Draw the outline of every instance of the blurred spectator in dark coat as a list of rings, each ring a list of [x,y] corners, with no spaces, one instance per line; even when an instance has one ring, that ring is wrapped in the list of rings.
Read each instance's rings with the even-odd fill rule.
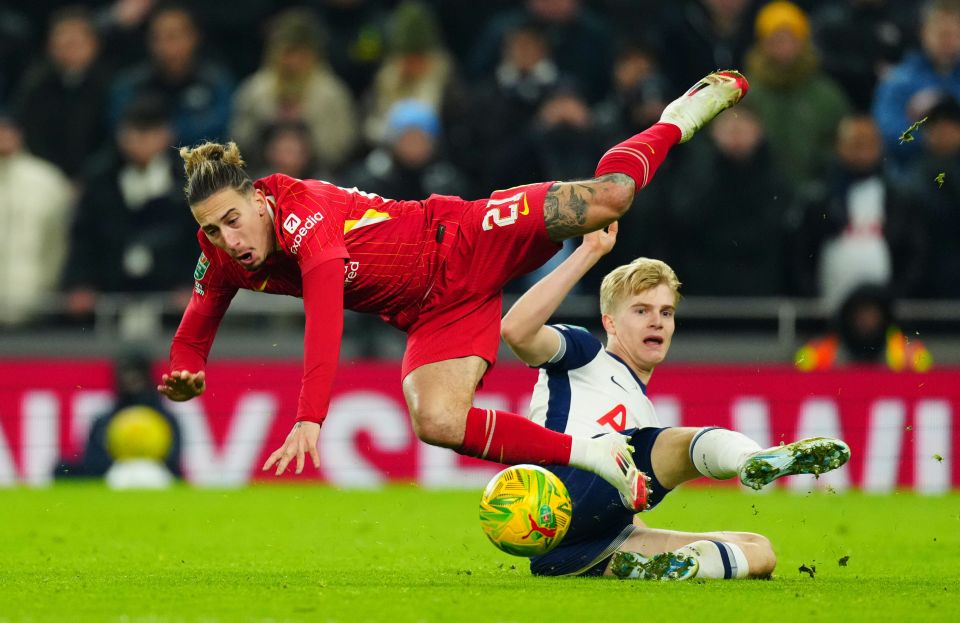
[[[575,85],[564,82],[544,101],[531,126],[522,134],[509,138],[495,164],[494,187],[504,188],[539,180],[566,180],[580,178],[591,173],[607,147],[602,137],[597,135],[593,114],[587,102]]]
[[[613,87],[610,93],[594,110],[598,126],[612,144],[622,141],[622,137],[636,134],[658,122],[663,109],[670,100],[670,86],[659,70],[659,64],[653,51],[640,45],[628,44],[621,47],[612,70]]]
[[[33,320],[45,297],[56,291],[64,263],[73,198],[70,182],[56,166],[27,152],[23,147],[22,135],[14,119],[0,109],[0,225],[0,308],[0,327],[21,325]]]
[[[133,103],[127,110],[116,137],[117,146],[100,155],[91,165],[72,230],[70,258],[64,285],[68,295],[68,312],[81,318],[93,312],[99,293],[159,292],[176,289],[189,290],[193,283],[188,268],[196,254],[196,224],[183,200],[181,190],[183,183],[179,160],[172,148],[172,130],[162,102],[151,96]]]
[[[924,141],[922,154],[910,173],[909,194],[922,209],[912,208],[910,218],[925,222],[929,253],[920,294],[941,298],[960,299],[960,199],[960,104],[952,98],[946,98],[932,108],[928,114],[928,120],[923,127]]]
[[[895,2],[891,0],[844,0],[825,4],[813,13],[812,19],[815,44],[820,53],[824,70],[842,87],[855,108],[861,111],[869,110],[872,102],[875,85],[899,62],[905,50],[910,32],[905,32],[910,21],[905,13],[915,11],[913,3]]]
[[[914,141],[904,142],[899,139],[909,126],[926,115],[932,105],[945,95],[960,99],[960,0],[929,0],[924,6],[921,19],[920,49],[911,52],[877,85],[873,105],[873,111],[892,162],[898,172],[920,153],[924,137],[923,132],[918,132]]]
[[[62,477],[103,477],[115,461],[108,448],[108,429],[114,417],[132,407],[145,407],[160,415],[170,428],[171,434],[170,448],[163,460],[167,469],[175,477],[182,477],[181,459],[182,453],[182,436],[180,426],[176,419],[162,403],[159,394],[155,389],[157,382],[152,376],[151,362],[145,351],[136,347],[126,346],[114,360],[114,377],[115,401],[111,408],[94,418],[81,459],[63,461],[56,469],[56,475]]]
[[[327,54],[335,74],[345,81],[355,98],[361,98],[371,84],[374,76],[386,52],[386,25],[389,14],[381,4],[367,0],[316,0],[309,4],[317,9],[326,26],[329,39]],[[470,2],[475,5],[480,3]]]
[[[310,128],[303,121],[283,121],[265,127],[259,142],[262,146],[262,152],[256,160],[263,163],[262,170],[251,169],[253,179],[279,173],[302,179],[330,179],[330,172],[319,169]]]
[[[522,24],[506,34],[503,42],[502,57],[493,76],[477,84],[471,94],[470,103],[473,113],[448,129],[448,143],[457,162],[479,177],[481,187],[496,187],[497,182],[491,179],[491,168],[496,161],[488,154],[499,152],[504,143],[524,133],[546,97],[554,90],[560,78],[559,71],[553,59],[547,42],[540,29],[531,24]]]
[[[261,167],[264,161],[257,159],[264,149],[260,140],[267,127],[278,122],[299,121],[309,127],[313,150],[326,169],[337,169],[351,156],[358,137],[358,126],[355,103],[347,86],[334,74],[325,57],[325,35],[322,26],[313,13],[305,9],[290,9],[279,14],[271,23],[262,68],[242,83],[236,92],[230,134],[244,152],[252,157],[251,166]]]
[[[665,18],[659,33],[653,31],[652,36],[658,36],[660,53],[664,71],[672,85],[672,90],[682,92],[706,74],[717,69],[742,68],[744,56],[752,40],[752,19],[751,0],[691,0],[686,2],[672,3],[663,9]]]
[[[784,238],[789,189],[770,154],[760,117],[748,106],[742,104],[735,109],[722,114],[708,126],[709,139],[692,143],[673,179],[670,195],[668,239],[678,241],[664,257],[682,276],[684,291],[691,296],[770,296],[784,293],[786,255],[784,251]]]
[[[469,69],[473,79],[481,79],[493,74],[500,58],[504,37],[522,24],[534,24],[543,32],[553,52],[553,58],[562,72],[575,78],[588,102],[597,102],[606,94],[609,84],[609,70],[613,60],[612,31],[606,18],[588,8],[579,0],[526,0],[523,7],[506,12],[492,20],[483,31],[469,59]]]
[[[152,15],[149,24],[149,60],[120,73],[114,82],[111,93],[110,114],[112,125],[118,125],[127,107],[140,96],[149,95],[162,98],[172,121],[174,144],[192,145],[205,140],[224,139],[229,118],[233,85],[226,71],[220,66],[203,58],[200,52],[201,35],[193,15],[186,7],[175,5],[164,5]]]
[[[763,7],[757,15],[756,24],[757,44],[747,53],[746,74],[750,80],[750,104],[759,112],[773,156],[790,183],[796,186],[821,174],[830,158],[839,121],[851,108],[841,88],[820,69],[818,57],[810,41],[810,25],[806,14],[792,2],[776,1]]]
[[[897,296],[914,294],[921,278],[927,249],[920,215],[914,200],[904,191],[907,184],[889,180],[882,169],[883,146],[877,127],[870,116],[854,115],[841,121],[835,153],[837,157],[824,179],[805,186],[799,198],[799,208],[793,219],[796,228],[793,273],[798,280],[800,294],[808,296],[820,296],[829,309],[836,309],[852,290],[863,283],[889,286]]]
[[[107,133],[104,112],[107,102],[110,76],[100,59],[100,43],[91,14],[84,7],[73,7],[60,10],[51,17],[47,46],[47,58],[34,64],[23,80],[14,98],[13,109],[21,124],[26,144],[33,154],[54,163],[71,178],[77,177],[89,156],[103,147]]]
[[[395,199],[423,199],[432,194],[467,196],[471,194],[467,179],[455,166],[444,158],[440,148],[441,123],[434,110],[428,105],[418,100],[411,99],[396,102],[388,112],[385,129],[384,144],[370,153],[358,166],[347,172],[341,182],[343,186],[355,186],[364,191]]]

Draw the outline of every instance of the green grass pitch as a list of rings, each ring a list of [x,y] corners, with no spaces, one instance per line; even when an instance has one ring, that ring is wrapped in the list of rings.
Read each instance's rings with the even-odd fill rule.
[[[535,623],[581,621],[849,621],[960,620],[960,495],[927,498],[906,493],[887,496],[774,493],[754,495],[731,489],[692,488],[678,491],[646,518],[650,526],[692,530],[730,529],[760,532],[772,538],[780,561],[772,581],[660,583],[578,578],[536,578],[529,575],[525,560],[500,553],[482,536],[477,519],[478,491],[427,491],[404,485],[376,491],[341,491],[322,486],[274,485],[227,491],[197,490],[184,487],[164,492],[114,493],[97,484],[72,484],[41,490],[0,490],[0,621],[101,621],[134,622],[181,621],[514,621]],[[797,569],[816,566],[815,578]]]

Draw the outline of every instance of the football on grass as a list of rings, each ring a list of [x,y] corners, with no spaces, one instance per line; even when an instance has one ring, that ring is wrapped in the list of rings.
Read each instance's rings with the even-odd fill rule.
[[[483,530],[491,542],[500,549],[509,554],[526,557],[544,554],[558,545],[568,530],[571,521],[572,505],[569,495],[562,481],[550,471],[534,465],[516,465],[503,470],[493,477],[483,492],[480,504],[480,522]]]

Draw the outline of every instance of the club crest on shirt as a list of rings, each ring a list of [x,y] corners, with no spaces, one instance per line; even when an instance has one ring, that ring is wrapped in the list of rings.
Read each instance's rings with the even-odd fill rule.
[[[203,252],[199,257],[197,265],[195,269],[194,275],[194,279],[198,281],[202,280],[205,275],[210,263],[208,259]]]

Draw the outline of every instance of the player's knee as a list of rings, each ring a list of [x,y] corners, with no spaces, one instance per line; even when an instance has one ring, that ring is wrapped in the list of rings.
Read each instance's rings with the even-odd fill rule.
[[[411,412],[412,423],[415,433],[420,440],[431,445],[452,448],[457,448],[462,445],[464,424],[461,418],[456,418],[448,409],[424,407]]]
[[[762,535],[753,533],[743,533],[741,537],[745,552],[749,551],[748,555],[750,564],[750,575],[754,577],[767,577],[773,573],[777,562],[771,541],[766,537]]]

